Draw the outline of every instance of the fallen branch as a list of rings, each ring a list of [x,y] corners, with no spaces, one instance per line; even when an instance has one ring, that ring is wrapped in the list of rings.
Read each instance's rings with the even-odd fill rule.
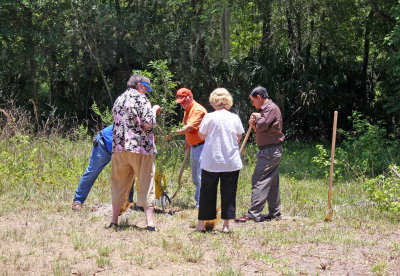
[[[11,117],[5,110],[1,109],[0,108],[0,112],[2,112],[5,116],[7,119],[7,121],[12,119],[11,118]]]
[[[31,102],[33,104],[34,108],[36,122],[38,127],[39,127],[39,123],[38,118],[37,108],[35,102],[31,99],[28,101]]]
[[[389,21],[395,23],[398,21],[394,18],[384,13],[380,10],[378,8],[373,0],[368,0],[369,4],[376,15],[387,21]]]
[[[392,170],[397,176],[398,177],[400,178],[400,174],[396,171],[396,169],[392,167],[391,170],[392,168]]]

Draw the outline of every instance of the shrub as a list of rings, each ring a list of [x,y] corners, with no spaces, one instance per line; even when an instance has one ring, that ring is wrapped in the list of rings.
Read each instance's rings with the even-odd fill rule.
[[[395,172],[399,172],[399,167],[394,165],[390,165],[389,169],[390,169],[387,175],[380,175],[374,178],[367,180],[364,184],[364,188],[369,198],[378,205],[379,209],[383,211],[387,211],[400,214],[400,180],[399,176]]]
[[[331,153],[320,144],[317,144],[315,147],[318,153],[312,158],[312,162],[315,166],[317,168],[315,174],[317,176],[322,176],[326,178],[329,177]],[[347,160],[347,153],[342,148],[338,147],[335,150],[334,163],[333,178],[336,180],[341,180],[345,178],[350,178],[353,174],[348,168],[346,160]]]
[[[364,118],[360,113],[354,112],[352,116],[348,118],[352,120],[354,131],[339,131],[345,138],[345,139],[341,146],[346,153],[342,156],[343,160],[347,165],[352,167],[351,170],[359,175],[363,175],[368,177],[377,175],[385,171],[390,163],[396,163],[395,157],[398,157],[400,152],[400,148],[398,143],[395,138],[390,136],[388,137],[382,123],[378,122],[376,125],[369,123],[368,118]]]
[[[107,106],[104,112],[101,112],[96,102],[94,102],[91,107],[92,109],[95,113],[97,115],[101,118],[102,122],[103,122],[107,125],[109,125],[113,123],[112,113],[110,109]]]

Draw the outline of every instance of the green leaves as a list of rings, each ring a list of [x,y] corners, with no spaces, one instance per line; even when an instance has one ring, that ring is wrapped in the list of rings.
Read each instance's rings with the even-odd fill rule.
[[[329,117],[333,109],[339,109],[344,119],[356,110],[394,124],[388,131],[398,131],[400,118],[400,81],[400,30],[399,26],[400,4],[392,0],[373,1],[377,9],[397,19],[397,23],[385,20],[373,11],[368,1],[339,0],[243,1],[191,1],[187,0],[149,1],[78,1],[74,0],[52,1],[15,1],[3,0],[0,5],[0,95],[0,105],[7,101],[8,95],[13,94],[17,105],[31,108],[28,101],[32,98],[39,109],[38,115],[44,118],[53,110],[60,114],[76,118],[80,122],[89,119],[96,111],[90,108],[95,101],[100,110],[107,110],[123,89],[133,68],[151,73],[158,90],[148,97],[164,107],[164,120],[174,119],[172,101],[166,92],[174,89],[176,83],[189,88],[196,93],[196,100],[207,107],[209,93],[217,87],[226,87],[234,96],[235,109],[245,122],[252,109],[247,100],[249,91],[256,85],[265,85],[273,99],[281,108],[288,137],[318,140],[329,134],[325,126],[331,121]],[[341,126],[348,131],[351,127],[351,122],[344,120]]]
[[[93,102],[93,103],[91,107],[95,114],[99,116],[104,124],[109,125],[113,123],[112,113],[110,109],[106,107],[106,109],[102,113],[100,110],[96,103],[97,102]]]
[[[378,205],[379,208],[383,211],[387,211],[392,212],[396,214],[400,214],[400,178],[396,175],[394,171],[400,171],[399,167],[395,165],[390,165],[389,168],[388,174],[384,175],[380,175],[374,178],[366,180],[364,184],[364,188],[369,198]]]
[[[149,62],[148,67],[150,71],[144,70],[133,70],[133,74],[140,74],[148,77],[151,81],[151,86],[153,90],[145,95],[149,98],[153,105],[160,105],[162,109],[161,112],[161,116],[158,117],[158,124],[165,133],[173,124],[176,112],[175,111],[176,107],[175,98],[175,89],[176,85],[173,81],[173,76],[172,72],[168,69],[168,62],[165,60],[158,60]],[[168,125],[165,123],[168,122]]]

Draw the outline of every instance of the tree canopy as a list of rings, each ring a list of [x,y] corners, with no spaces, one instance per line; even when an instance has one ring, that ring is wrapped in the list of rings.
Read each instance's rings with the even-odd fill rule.
[[[3,0],[0,4],[0,107],[8,104],[9,99],[13,99],[13,104],[33,110],[32,102],[41,117],[46,117],[50,112],[75,117],[80,121],[89,119],[95,114],[90,108],[95,101],[100,108],[110,108],[115,98],[125,89],[126,83],[133,70],[147,70],[151,61],[160,60],[166,61],[177,88],[185,86],[192,90],[196,99],[206,105],[211,91],[217,87],[225,87],[233,94],[235,104],[233,108],[245,121],[252,108],[248,99],[249,91],[258,84],[267,88],[272,99],[282,108],[287,137],[317,139],[330,134],[333,111],[338,110],[342,120],[340,127],[350,128],[351,124],[344,119],[355,111],[361,112],[373,120],[386,122],[388,132],[398,132],[400,115],[400,26],[400,2],[396,0],[280,0],[231,1],[189,0],[94,0],[90,1],[62,0]],[[165,94],[162,90],[154,93]]]

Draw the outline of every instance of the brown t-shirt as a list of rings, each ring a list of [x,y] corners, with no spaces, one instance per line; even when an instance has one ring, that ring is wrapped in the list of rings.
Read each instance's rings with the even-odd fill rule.
[[[186,125],[190,125],[194,127],[195,129],[189,132],[185,133],[186,140],[189,145],[195,145],[199,143],[204,142],[198,135],[198,131],[202,120],[207,111],[204,107],[195,101],[193,101],[193,104],[185,110],[184,114],[183,123]]]
[[[284,141],[285,137],[282,131],[283,125],[281,112],[279,108],[273,101],[269,99],[261,106],[260,112],[261,116],[255,121],[256,131],[256,142],[259,148],[273,144],[280,144]]]

